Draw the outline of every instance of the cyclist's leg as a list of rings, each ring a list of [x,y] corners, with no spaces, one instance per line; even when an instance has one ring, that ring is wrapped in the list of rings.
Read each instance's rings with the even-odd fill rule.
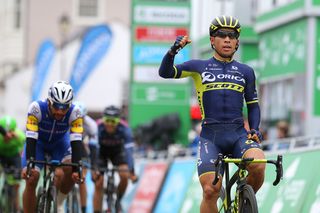
[[[82,212],[83,213],[87,212],[86,211],[87,201],[87,189],[85,181],[83,183],[79,184],[80,197],[80,201]],[[89,162],[89,156],[87,152],[87,150],[85,146],[85,143],[83,143],[82,150],[82,161],[85,162]],[[84,167],[82,171],[83,177],[86,177],[87,170]]]
[[[23,194],[23,207],[24,213],[34,213],[36,208],[36,189],[38,182],[40,173],[40,169],[44,166],[36,164],[36,172],[29,178],[25,180],[25,188]],[[39,141],[36,145],[36,160],[44,160],[44,151],[42,146]],[[26,170],[27,163],[26,158],[26,146],[25,144],[24,149],[22,155],[21,162],[23,170]]]
[[[8,158],[7,163],[8,163],[7,166],[12,169],[9,171],[11,172],[10,174],[12,178],[11,179],[11,183],[9,183],[10,185],[12,184],[14,191],[14,196],[13,200],[15,208],[15,209],[18,213],[20,211],[19,194],[19,189],[21,177],[20,173],[21,171],[21,158],[19,153],[18,152],[15,156]]]
[[[129,170],[127,162],[127,158],[124,149],[120,148],[122,149],[115,149],[111,156],[111,160],[113,165],[117,166],[119,169],[120,170],[118,174],[119,174],[120,179],[119,183],[117,187],[117,199],[115,205],[117,213],[122,211],[121,203],[121,200],[123,196],[126,191],[128,183],[129,175]]]
[[[86,211],[87,199],[87,191],[86,182],[84,181],[83,183],[79,184],[80,197],[80,201],[82,212],[83,213],[87,212]],[[83,176],[86,177],[87,171],[87,169],[83,169],[82,172]]]
[[[60,140],[55,142],[56,144],[55,146],[51,148],[50,153],[52,159],[62,161],[60,162],[67,163],[71,163],[71,150],[70,146],[69,135],[67,134]],[[60,191],[65,194],[68,194],[72,189],[74,185],[74,182],[72,178],[72,167],[66,166],[62,167],[56,168],[55,173],[57,179],[57,184],[58,191]]]
[[[217,157],[219,152],[221,152],[220,148],[213,142],[217,139],[217,134],[213,130],[209,128],[204,126],[202,129],[201,136],[199,139],[199,154],[197,163],[199,180],[201,184],[203,193],[200,208],[200,213],[207,213],[211,212],[216,213],[217,211],[217,202],[222,182],[222,177],[216,185],[213,185],[212,182],[215,176],[214,168],[214,164],[213,166],[214,161]]]
[[[55,182],[57,189],[57,202],[58,210],[59,212],[63,212],[64,208],[63,204],[68,194],[72,189],[74,185],[74,182],[72,178],[72,168],[70,167],[60,167],[62,168],[57,168],[55,171]],[[65,137],[64,136],[61,140],[54,142],[57,144],[53,147],[51,147],[50,154],[52,159],[61,161],[62,162],[67,163],[71,163],[71,150],[70,145],[69,136],[67,133]]]
[[[117,197],[120,201],[125,192],[128,184],[129,172],[128,163],[127,165],[126,156],[124,150],[120,150],[114,154],[111,159],[113,165],[117,166],[119,169],[120,170],[118,174],[119,174],[120,180],[117,191]]]
[[[104,178],[102,173],[101,175],[97,176],[95,180],[94,181],[95,186],[93,200],[94,212],[101,212],[102,210],[102,203],[103,193],[104,187],[103,189]],[[107,160],[101,158],[99,159],[98,160],[98,168],[104,168],[106,167],[108,163]]]
[[[247,131],[243,128],[239,128],[237,131],[239,135],[239,140],[236,142],[235,147],[233,154],[234,157],[239,158],[243,157],[246,158],[264,159],[265,157],[264,153],[261,148],[260,144],[250,140],[249,142],[247,139]],[[266,165],[261,163],[260,164],[256,163],[252,163],[246,167],[249,173],[247,180],[248,184],[250,184],[255,192],[259,190],[263,183],[264,182],[265,168]]]

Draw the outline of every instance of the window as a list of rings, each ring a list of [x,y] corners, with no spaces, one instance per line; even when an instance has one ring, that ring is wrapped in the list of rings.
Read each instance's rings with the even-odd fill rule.
[[[14,11],[14,28],[19,29],[21,28],[21,0],[15,0]]]
[[[79,16],[82,17],[94,17],[98,16],[98,0],[79,0]]]
[[[74,2],[72,19],[74,24],[77,25],[86,25],[84,26],[97,24],[102,22],[105,21],[106,11],[106,0],[76,0],[72,2]]]

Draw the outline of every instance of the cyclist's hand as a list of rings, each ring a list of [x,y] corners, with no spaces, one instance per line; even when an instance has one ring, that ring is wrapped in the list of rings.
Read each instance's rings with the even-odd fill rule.
[[[138,176],[135,174],[131,172],[130,173],[129,177],[132,183],[136,183],[138,180]]]
[[[27,168],[23,168],[22,172],[21,173],[21,178],[27,180],[27,179],[31,181],[36,178],[38,174],[37,175],[38,171],[34,168],[30,168],[29,175],[28,177]]]
[[[188,37],[187,35],[183,36],[181,35],[176,37],[176,41],[174,43],[171,47],[169,51],[170,54],[173,55],[177,54],[177,53],[189,43],[191,43],[191,41]]]
[[[73,172],[72,174],[72,178],[74,182],[79,184],[83,182],[83,177],[80,177],[78,172]]]
[[[101,175],[99,171],[93,170],[91,170],[91,177],[93,178],[91,178],[94,183],[99,177]]]
[[[249,131],[248,132],[247,138],[250,140],[252,140],[258,143],[261,143],[262,141],[262,135],[258,130],[252,129]]]

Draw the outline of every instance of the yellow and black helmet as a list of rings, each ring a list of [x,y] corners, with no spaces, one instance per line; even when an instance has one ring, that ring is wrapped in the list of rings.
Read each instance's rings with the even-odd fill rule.
[[[240,34],[241,30],[241,26],[239,22],[239,20],[234,17],[230,16],[223,16],[225,15],[217,17],[211,22],[209,29],[209,32],[210,36],[213,36],[216,31],[221,28],[229,28],[233,29]]]

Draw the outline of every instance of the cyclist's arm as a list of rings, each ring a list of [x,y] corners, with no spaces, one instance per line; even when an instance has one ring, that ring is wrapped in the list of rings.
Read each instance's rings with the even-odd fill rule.
[[[134,148],[134,142],[132,133],[130,128],[128,126],[125,131],[125,141],[124,145],[127,158],[129,170],[132,172],[134,171],[134,160],[133,156]]]
[[[259,130],[260,120],[260,110],[256,88],[255,81],[256,80],[253,69],[251,68],[250,67],[247,78],[247,82],[245,92],[245,98],[247,106],[248,112],[248,120],[250,129],[252,129]]]
[[[32,156],[35,160],[36,152],[36,141],[37,143],[39,132],[38,134],[39,127],[38,125],[41,119],[41,112],[39,104],[36,102],[32,102],[29,107],[28,112],[27,122],[26,127],[26,159],[29,160]]]
[[[174,56],[173,56],[168,53],[164,56],[164,57],[160,66],[159,71],[159,75],[164,78],[174,78],[176,79],[183,78],[191,76],[193,79],[197,79],[199,74],[197,70],[199,69],[199,60],[190,60],[180,64],[174,65],[173,66],[174,60]]]
[[[82,148],[82,144],[83,124],[83,118],[81,114],[81,110],[77,107],[79,106],[75,106],[73,109],[72,113],[71,111],[70,122],[70,140],[72,152],[72,163],[79,163],[81,159],[82,155],[81,156]],[[78,170],[74,166],[73,171],[75,172]]]
[[[159,75],[164,78],[176,78],[177,74],[178,74],[176,68],[174,66],[174,55],[172,55],[167,52],[162,61],[159,70]]]
[[[89,137],[89,142],[90,156],[91,166],[96,169],[97,150],[98,148],[98,128],[97,124],[91,117],[87,116],[84,117],[85,127],[85,131]]]

